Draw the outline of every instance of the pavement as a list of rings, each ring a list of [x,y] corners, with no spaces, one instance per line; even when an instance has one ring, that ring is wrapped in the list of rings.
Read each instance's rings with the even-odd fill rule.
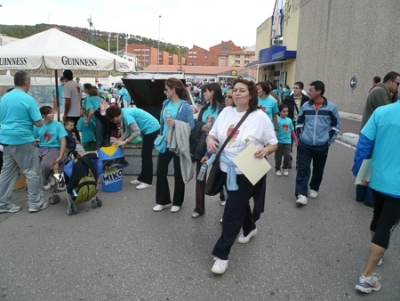
[[[350,172],[355,149],[347,143],[337,142],[330,147],[324,178],[318,198],[309,200],[309,204],[301,208],[296,208],[294,194],[295,170],[290,170],[288,177],[278,177],[272,172],[268,173],[266,203],[265,211],[257,223],[258,233],[248,244],[234,244],[230,257],[230,266],[223,276],[214,275],[210,270],[213,263],[211,251],[221,232],[220,218],[225,208],[219,204],[218,197],[206,197],[206,214],[196,219],[190,218],[194,207],[195,185],[193,180],[187,184],[184,204],[180,212],[172,213],[168,210],[156,213],[151,210],[155,203],[155,187],[138,191],[128,182],[136,176],[123,176],[123,190],[113,193],[102,192],[100,184],[98,196],[103,202],[103,207],[93,209],[89,203],[77,204],[78,214],[66,216],[66,196],[61,194],[61,202],[37,213],[28,213],[25,190],[13,192],[13,202],[22,206],[24,210],[13,214],[0,214],[0,300],[54,301],[144,300],[250,300],[286,301],[323,300],[399,300],[400,240],[398,232],[394,231],[384,264],[376,270],[382,277],[380,291],[367,295],[356,292],[354,287],[367,258],[370,237],[369,231],[372,209],[355,201],[354,178]],[[342,118],[342,133],[358,133],[357,118]],[[170,188],[173,188],[173,178],[169,177]],[[274,158],[270,156],[268,161],[273,162]],[[47,190],[46,199],[51,195]]]

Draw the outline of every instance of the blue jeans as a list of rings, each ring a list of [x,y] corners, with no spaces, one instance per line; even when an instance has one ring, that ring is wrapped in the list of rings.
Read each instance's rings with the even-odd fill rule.
[[[305,144],[300,140],[298,145],[297,152],[297,172],[296,179],[295,196],[301,195],[306,196],[308,195],[308,182],[311,190],[319,191],[320,185],[322,181],[324,169],[329,149],[329,145],[327,144],[320,146],[310,146]],[[312,175],[310,183],[309,182],[310,177],[311,173],[311,161],[313,166]]]
[[[96,143],[96,149],[99,149],[104,146],[110,146],[111,132],[108,122],[104,123],[100,121],[100,120],[96,118],[96,127],[95,131]]]

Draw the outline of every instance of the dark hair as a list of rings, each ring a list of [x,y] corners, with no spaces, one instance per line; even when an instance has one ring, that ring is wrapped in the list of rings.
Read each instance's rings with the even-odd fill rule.
[[[381,81],[381,77],[380,76],[376,76],[373,78],[373,82],[376,84],[380,82]]]
[[[89,83],[85,83],[83,86],[84,89],[90,90],[92,87],[93,86]]]
[[[68,70],[64,70],[63,73],[64,78],[68,79],[69,80],[73,80],[73,75],[72,71],[67,69]]]
[[[276,86],[270,81],[266,81],[270,86],[270,90],[272,90],[276,88]]]
[[[282,103],[278,105],[278,109],[280,113],[284,108],[288,108],[288,106],[286,104]]]
[[[122,85],[120,84],[118,84],[117,87],[118,89],[122,89]]]
[[[262,89],[266,94],[266,95],[270,94],[271,90],[268,82],[264,81],[260,81],[262,82],[258,82],[256,85],[256,86],[260,86]]]
[[[214,111],[218,106],[219,104],[223,104],[225,99],[222,93],[222,91],[220,85],[217,83],[212,83],[205,85],[205,89],[211,92],[213,92],[213,97],[211,101],[207,106],[211,105]]]
[[[49,114],[53,112],[53,108],[49,106],[43,106],[41,107],[40,108],[40,112],[42,116],[45,115]]]
[[[302,89],[303,91],[304,87],[304,83],[300,81],[298,81],[294,83],[294,85],[298,85],[300,89]]]
[[[64,126],[68,124],[69,123],[73,123],[75,126],[75,122],[74,119],[70,118],[66,118],[64,121]]]
[[[256,84],[252,81],[247,80],[241,77],[239,77],[234,80],[233,85],[234,86],[238,83],[240,83],[245,84],[248,88],[249,93],[250,97],[249,102],[249,109],[247,109],[251,112],[257,110],[258,102],[258,95],[256,87]]]
[[[315,81],[314,81],[309,84],[310,86],[314,86],[315,90],[317,91],[321,91],[321,96],[323,96],[325,91],[325,84],[321,81],[317,80]]]
[[[88,89],[88,94],[91,96],[96,96],[98,95],[98,91],[96,87],[92,86],[90,87],[92,88]]]
[[[26,71],[22,70],[18,71],[17,71],[14,76],[14,85],[18,87],[20,87],[24,86],[27,80],[30,80],[30,76],[29,75]]]
[[[62,81],[66,80],[65,79],[64,76],[61,76],[59,80]]]
[[[390,80],[393,81],[395,81],[398,76],[400,76],[400,74],[394,71],[390,71],[392,72],[387,73],[384,78],[383,81],[383,83],[385,83]]]
[[[165,82],[165,85],[170,88],[175,89],[175,92],[181,100],[182,99],[187,100],[189,103],[190,99],[189,92],[182,82],[182,81],[176,78],[170,77],[172,78],[168,78]]]
[[[106,113],[106,119],[110,121],[114,119],[116,117],[120,116],[122,112],[120,107],[116,106],[111,107],[107,108]]]

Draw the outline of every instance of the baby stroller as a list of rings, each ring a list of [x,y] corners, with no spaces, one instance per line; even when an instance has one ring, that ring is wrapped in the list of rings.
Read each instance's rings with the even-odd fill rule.
[[[89,201],[91,201],[92,208],[102,207],[102,201],[96,196],[97,192],[97,181],[100,174],[98,166],[98,159],[97,154],[91,153],[75,160],[71,160],[66,163],[63,171],[58,174],[54,174],[54,176],[58,181],[58,187],[53,192],[48,201],[51,204],[57,204],[60,200],[60,196],[56,194],[60,192],[66,192],[68,205],[67,203],[66,214],[69,216],[78,212],[77,211],[76,203],[83,203]]]

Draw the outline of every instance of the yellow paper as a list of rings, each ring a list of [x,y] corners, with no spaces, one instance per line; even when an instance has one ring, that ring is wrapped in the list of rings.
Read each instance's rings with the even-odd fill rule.
[[[371,165],[371,159],[365,159],[367,160],[363,160],[363,161],[360,168],[356,178],[355,184],[357,185],[361,184],[361,180],[363,179],[367,181],[365,182],[370,182],[371,170],[370,163]]]
[[[271,166],[266,159],[259,159],[254,157],[254,153],[256,152],[257,148],[252,142],[238,155],[232,160],[236,165],[240,169],[250,182],[254,185],[271,169]]]

